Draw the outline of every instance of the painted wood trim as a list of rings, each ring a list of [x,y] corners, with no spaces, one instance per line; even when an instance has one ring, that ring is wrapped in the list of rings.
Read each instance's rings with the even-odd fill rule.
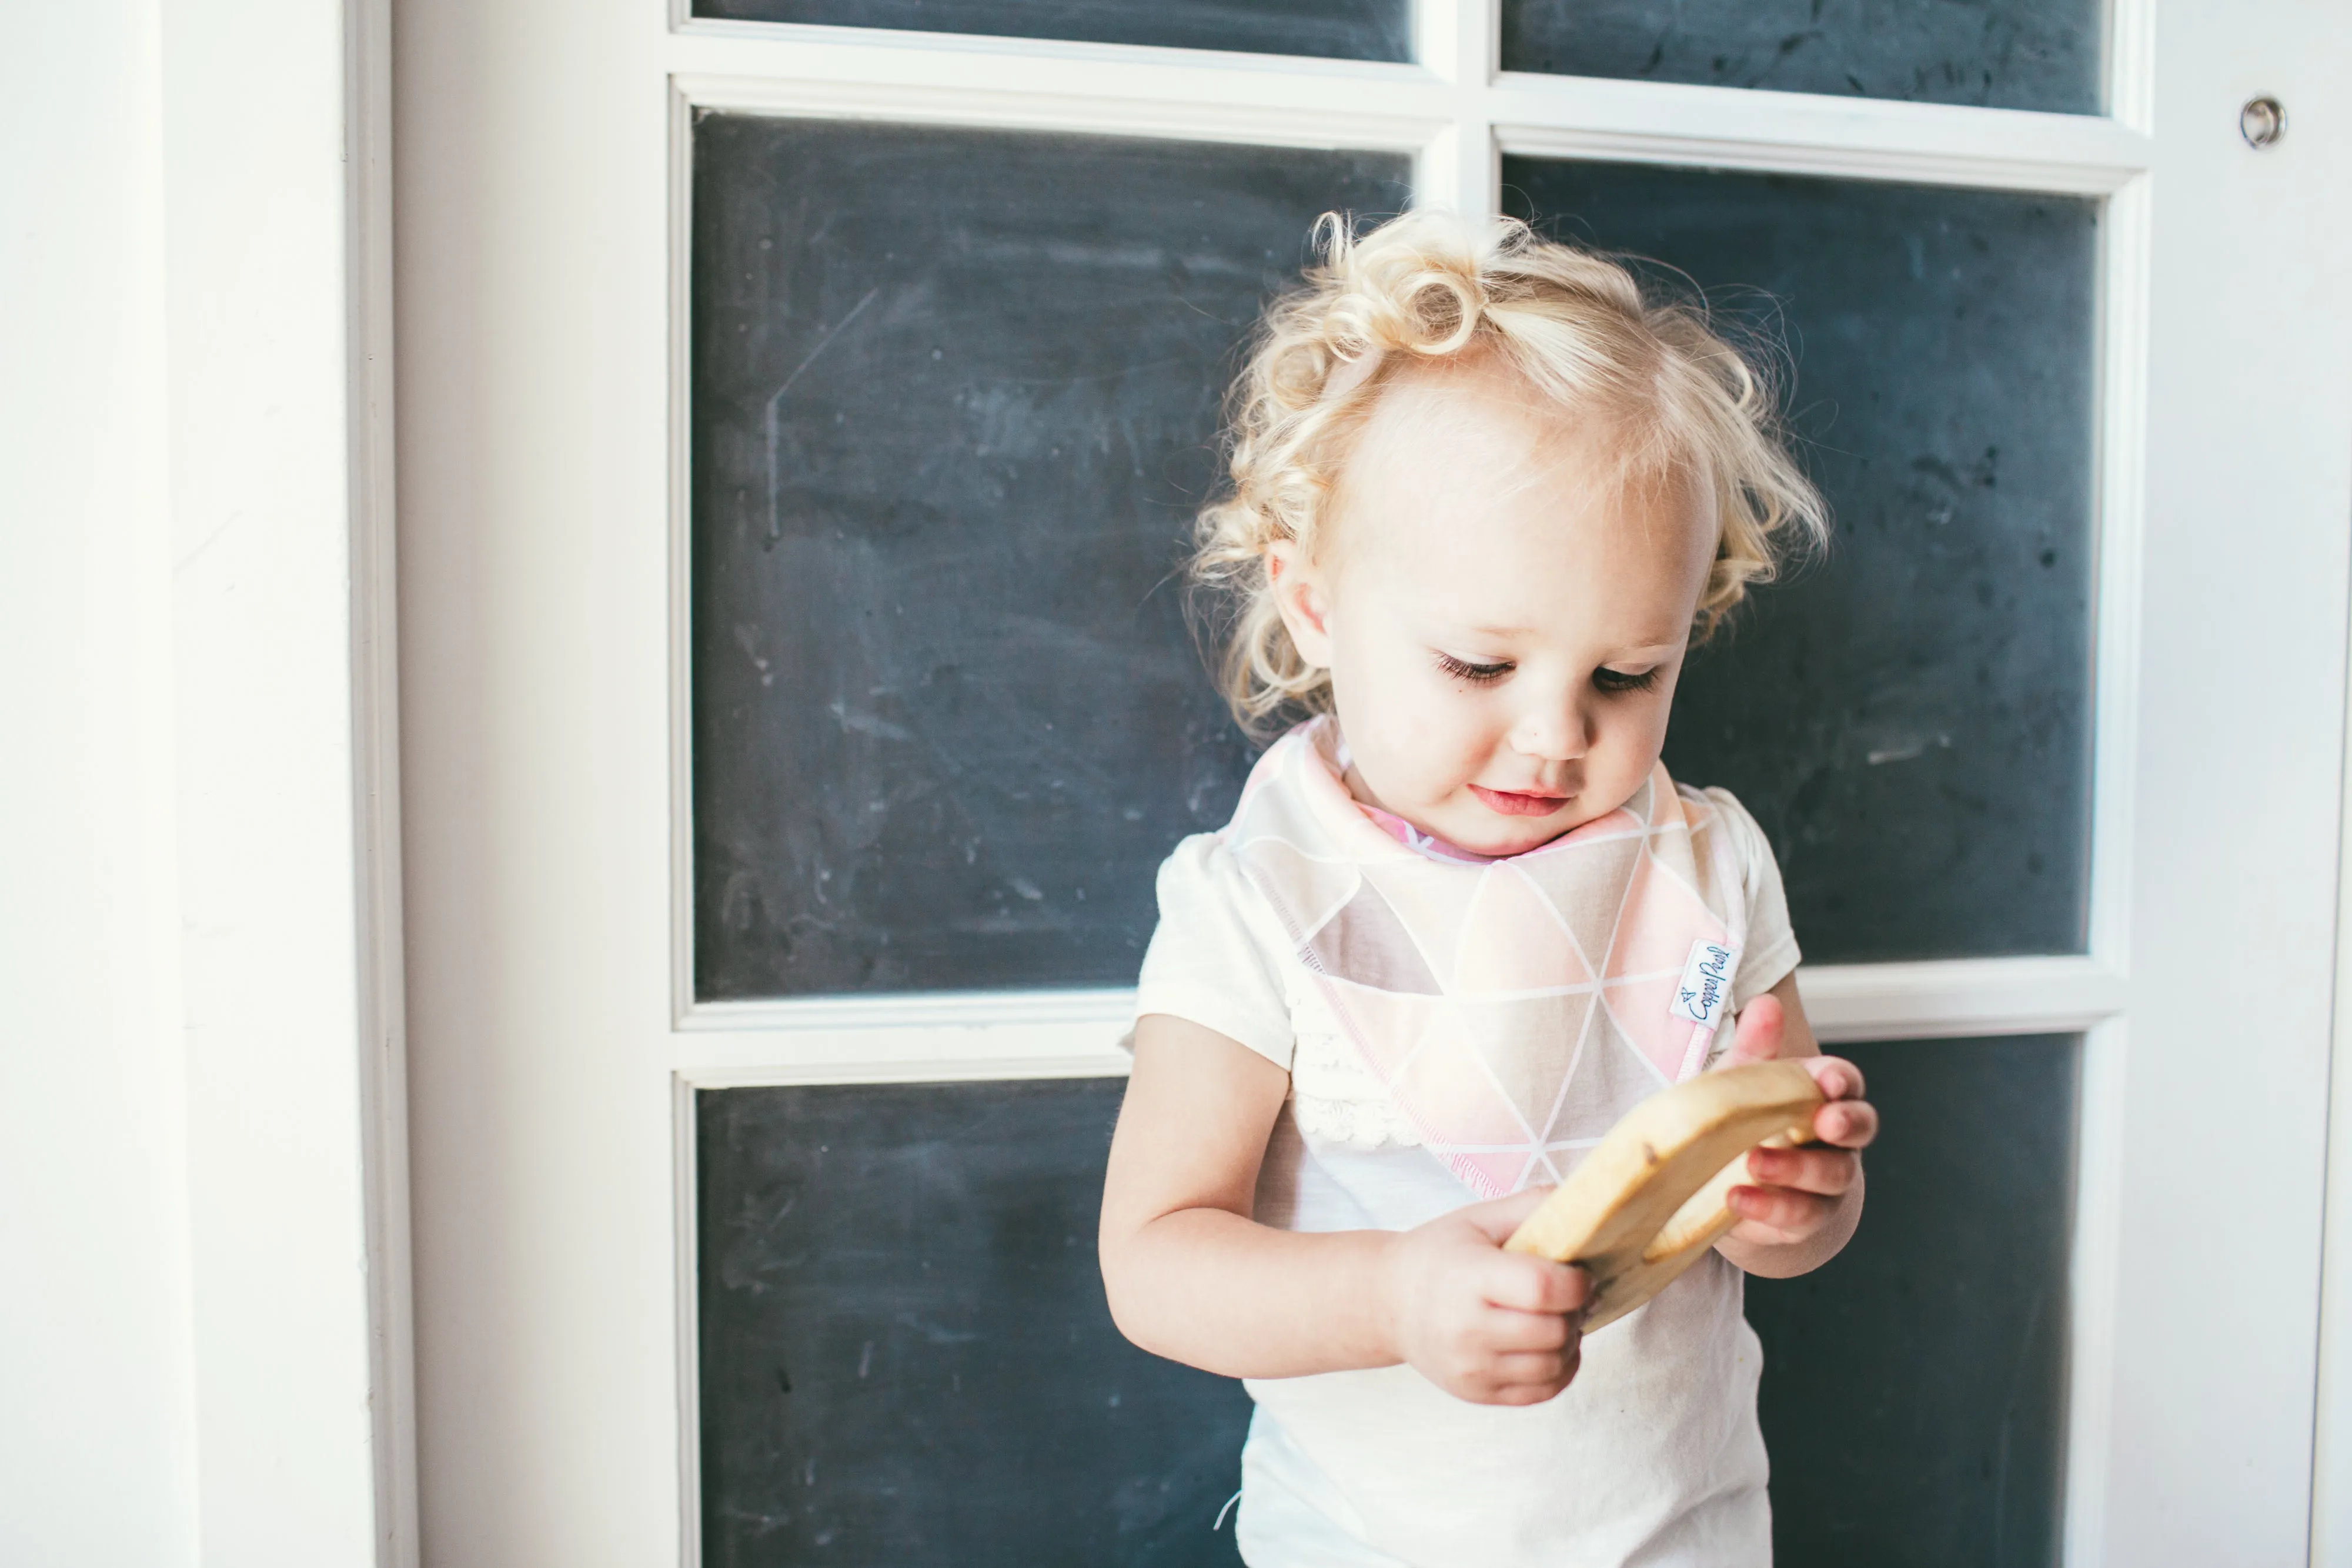
[[[2117,972],[2129,969],[2143,655],[2142,599],[2147,522],[2149,300],[2153,208],[2149,176],[2143,173],[2116,189],[2105,203],[2099,256],[2097,370],[2096,563],[2094,577],[2093,770],[2087,943],[2090,952]]]
[[[2128,1021],[2120,1013],[2089,1028],[2084,1037],[2078,1089],[2073,1239],[2070,1251],[2065,1424],[2059,1529],[2060,1560],[2068,1568],[2097,1568],[2105,1559],[2105,1520],[2115,1448],[2114,1415],[2120,1295],[2121,1253],[2126,1193],[2125,1123]]]
[[[176,814],[183,1040],[186,1064],[189,1337],[195,1385],[196,1516],[204,1560],[404,1567],[415,1560],[410,1410],[401,995],[390,448],[388,22],[382,0],[257,0],[241,6],[165,9],[158,46],[172,528]]]
[[[2030,956],[1803,967],[1797,975],[1809,1016],[1822,1039],[1875,1040],[2073,1030],[2089,1027],[2122,1010],[2127,988],[2123,976],[2093,958]],[[1132,988],[905,993],[694,1004],[677,1021],[680,1037],[719,1032],[772,1037],[872,1030],[939,1030],[963,1037],[976,1031],[1075,1025],[1124,1029],[1134,1003]]]
[[[2153,117],[2157,0],[2109,0],[2105,47],[2105,108],[2112,120],[2143,136],[2152,136],[2155,128]]]
[[[692,1006],[667,1039],[666,1059],[672,1070],[695,1084],[902,1082],[1001,1077],[1117,1075],[1127,1071],[1128,1059],[1118,1044],[1133,1012],[1133,991],[1108,988],[833,997]],[[1805,968],[1797,977],[1814,1030],[1826,1043],[2080,1031],[2100,1026],[2122,1011],[2128,988],[2123,977],[2093,959],[2026,957]]]
[[[693,122],[696,100],[674,78],[667,97],[667,660],[668,768],[670,1012],[674,1027],[685,1028],[695,1007],[693,849],[691,551],[692,478],[691,400]]]
[[[2337,881],[2337,904],[2330,1049],[2327,1155],[2321,1243],[2321,1287],[2308,1563],[2333,1568],[2352,1563],[2352,723],[2345,734]]]
[[[345,0],[348,354],[350,382],[352,670],[362,1170],[370,1308],[370,1412],[373,1427],[377,1568],[416,1568],[420,1561],[410,1226],[400,814],[394,384],[392,47],[389,0]]]
[[[1707,135],[1657,128],[1630,130],[1500,119],[1494,131],[1503,152],[1550,158],[1621,162],[1811,175],[1817,177],[2089,195],[2107,194],[2138,172],[2132,150],[2119,147],[2078,150],[2109,154],[2099,158],[2065,158],[2025,151],[2039,141],[2030,135],[2014,139],[2018,151],[2008,154],[1947,144],[1942,135],[1919,135],[1913,145],[1892,145],[1834,133],[1844,129],[1828,121],[1810,124],[1792,120],[1776,136]],[[1978,139],[1997,149],[2004,138]],[[1940,131],[1932,122],[1916,129]],[[1981,115],[2010,111],[1974,110]]]
[[[1799,990],[1816,1034],[1824,1043],[2081,1031],[2123,1012],[2129,990],[2125,977],[2095,959],[2082,957],[2009,957],[1928,962],[1807,967],[1798,971]]]
[[[739,110],[1328,146],[1416,145],[1443,126],[1496,125],[1505,151],[1753,168],[1788,168],[1840,176],[2104,194],[2149,165],[2154,143],[2140,130],[2112,118],[1653,82],[1465,70],[1463,59],[1493,57],[1492,12],[1465,0],[1457,9],[1450,57],[1427,65],[1333,61],[1021,40],[953,39],[855,29],[777,29],[778,36],[686,32],[670,39],[670,67],[698,101]],[[972,85],[974,52],[991,56],[987,86]]]
[[[1299,103],[1280,93],[1237,94],[1223,100],[1119,90],[1120,82],[1074,77],[1034,91],[1000,83],[972,86],[971,61],[959,56],[953,79],[863,80],[824,75],[822,67],[789,75],[681,71],[672,79],[693,107],[803,118],[847,119],[916,124],[948,124],[990,130],[1065,131],[1317,148],[1370,148],[1417,152],[1453,122],[1444,93],[1422,93],[1407,107],[1346,83],[1345,103]]]
[[[677,1431],[679,1562],[681,1568],[702,1568],[700,1432],[699,1272],[697,1205],[698,1131],[695,1082],[681,1073],[671,1078],[672,1167],[671,1175]]]

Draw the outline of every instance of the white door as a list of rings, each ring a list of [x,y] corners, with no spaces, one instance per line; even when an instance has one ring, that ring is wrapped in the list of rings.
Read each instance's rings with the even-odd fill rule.
[[[1194,722],[1203,697],[1053,591],[1069,539],[1011,532],[1077,499],[1181,533],[1214,348],[1320,201],[1516,210],[1679,265],[1707,287],[1772,287],[1796,326],[1793,408],[1843,530],[1832,561],[1773,599],[1677,719],[1676,766],[1724,768],[1780,840],[1822,1035],[1857,1046],[1899,1099],[1860,1249],[1796,1293],[1753,1297],[1775,1364],[1868,1379],[1864,1448],[1922,1455],[1915,1499],[1790,1387],[1766,1396],[1785,1530],[1835,1529],[1833,1491],[1859,1477],[1911,1510],[1926,1562],[2301,1563],[2310,1513],[2352,469],[2352,308],[2341,286],[2352,12],[2310,0],[1965,7],[1765,6],[1318,0],[1263,7],[791,0],[413,0],[395,14],[402,667],[420,1474],[425,1560],[458,1564],[983,1561],[1025,1499],[994,1497],[968,1541],[909,1547],[834,1485],[954,1513],[959,1454],[889,1453],[894,1429],[961,1441],[944,1401],[988,1369],[954,1322],[887,1312],[814,1373],[713,1362],[777,1276],[733,1278],[704,1245],[736,1211],[811,1245],[845,1237],[746,1176],[840,1128],[874,1183],[908,1177],[931,1102],[905,1088],[818,1102],[790,1086],[964,1083],[1006,1149],[1084,1135],[1101,1099],[1031,1100],[987,1082],[1115,1077],[1141,863],[1214,811],[1242,753]],[[976,780],[956,756],[1083,758],[1066,724],[1112,693],[1123,774]],[[884,1384],[904,1332],[942,1385]],[[1086,451],[1021,445],[1056,419],[1108,437]],[[813,1377],[836,1379],[834,1426],[801,1427]],[[1028,287],[1006,288],[989,256],[1025,246]],[[1966,1440],[1885,1436],[1953,1413]],[[810,1443],[852,1429],[867,1447],[836,1465]],[[2284,107],[2284,136],[2254,138],[2262,97]],[[1981,1440],[1989,1482],[1946,1474]],[[1089,309],[1135,344],[1068,330]],[[713,1128],[750,1139],[722,1169]]]

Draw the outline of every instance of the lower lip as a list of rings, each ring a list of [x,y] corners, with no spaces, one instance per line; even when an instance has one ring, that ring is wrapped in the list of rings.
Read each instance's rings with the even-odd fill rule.
[[[1472,792],[1489,809],[1503,815],[1531,817],[1549,815],[1560,809],[1570,798],[1503,791],[1471,785]]]

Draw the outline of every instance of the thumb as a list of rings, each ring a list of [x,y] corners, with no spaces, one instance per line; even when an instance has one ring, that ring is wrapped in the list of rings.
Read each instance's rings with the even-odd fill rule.
[[[1523,1221],[1537,1209],[1554,1189],[1549,1186],[1534,1186],[1507,1197],[1467,1206],[1454,1212],[1454,1218],[1467,1221],[1498,1245],[1507,1240]]]
[[[1727,1067],[1776,1060],[1780,1053],[1785,1011],[1778,999],[1768,993],[1755,998],[1738,1016],[1734,1042],[1718,1065]]]

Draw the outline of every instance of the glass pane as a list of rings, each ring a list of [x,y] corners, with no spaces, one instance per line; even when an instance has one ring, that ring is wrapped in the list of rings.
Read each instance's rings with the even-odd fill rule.
[[[1392,61],[1411,59],[1411,0],[695,0],[694,14],[700,17],[972,34]]]
[[[1505,69],[2095,114],[2100,110],[2104,5],[2096,0],[1504,0],[1502,61]]]
[[[1838,1260],[1800,1280],[1748,1281],[1746,1312],[1766,1347],[1759,1410],[1770,1459],[1776,1558],[1808,1568],[2043,1568],[2058,1560],[2079,1047],[2075,1036],[1902,1042],[1839,1049],[1864,1069],[1885,1130],[1866,1158],[1868,1197],[1861,1230]]]
[[[1214,475],[1217,410],[1235,346],[1265,298],[1296,278],[1313,219],[1328,209],[1392,210],[1405,201],[1406,161],[1393,155],[709,116],[698,129],[694,231],[692,640],[697,994],[704,998],[946,988],[1131,983],[1155,919],[1154,868],[1179,837],[1224,822],[1251,758],[1214,694],[1184,622],[1178,571],[1193,513]]]
[[[1124,1082],[1087,1081],[705,1091],[697,1095],[703,1561],[712,1568],[757,1568],[816,1562],[964,1568],[971,1564],[1118,1564],[1150,1568],[1231,1568],[1233,1528],[1212,1529],[1237,1481],[1250,1402],[1239,1385],[1145,1354],[1118,1334],[1104,1301],[1094,1240],[1108,1145]]]
[[[1793,361],[1793,410],[1809,466],[1835,509],[1835,538],[1826,559],[1759,593],[1684,677],[1665,758],[1678,779],[1731,788],[1765,825],[1781,862],[1798,936],[1811,963],[2083,950],[2089,836],[2096,204],[2065,197],[1512,158],[1504,170],[1511,207],[1571,237],[1660,259],[1708,290],[1722,319],[1786,334]]]

